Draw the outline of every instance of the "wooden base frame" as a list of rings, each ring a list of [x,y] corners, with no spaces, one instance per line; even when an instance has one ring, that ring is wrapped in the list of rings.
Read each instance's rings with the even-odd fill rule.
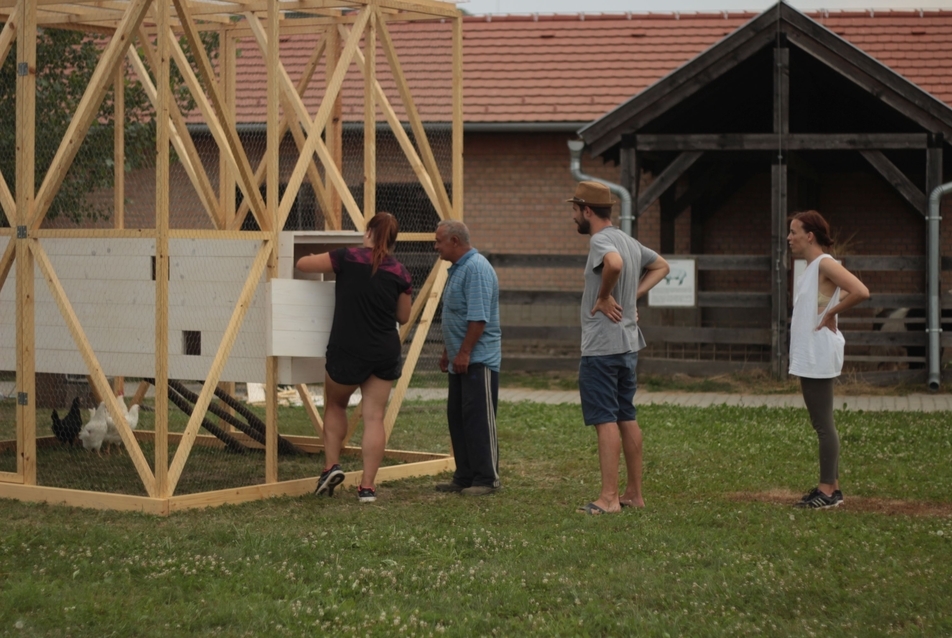
[[[163,516],[179,511],[235,504],[275,497],[308,495],[316,489],[318,476],[246,486],[160,498],[31,485],[26,485],[16,480],[16,475],[0,473],[0,497],[18,500],[93,509],[131,511]],[[402,461],[399,465],[381,466],[377,473],[377,483],[434,475],[456,470],[453,455],[388,449],[384,454],[384,460]],[[318,453],[324,448],[315,437],[292,436],[286,437],[302,449],[310,453]],[[221,448],[221,442],[213,436],[201,435],[195,439],[195,445]],[[361,470],[345,473],[344,487],[357,487],[361,476]],[[40,448],[59,444],[54,437],[44,437],[36,441]],[[344,456],[360,456],[361,448],[348,446],[341,450]],[[154,431],[136,431],[137,440],[148,440],[154,438]],[[16,441],[1,441],[0,450],[14,448]],[[241,441],[252,448],[263,449],[245,437]],[[170,434],[170,442],[180,440],[181,434]]]

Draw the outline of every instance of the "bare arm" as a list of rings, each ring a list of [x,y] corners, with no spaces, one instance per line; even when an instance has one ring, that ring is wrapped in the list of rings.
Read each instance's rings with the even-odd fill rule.
[[[329,273],[334,271],[329,253],[322,253],[320,254],[314,254],[303,257],[298,260],[296,267],[299,271],[311,273]]]
[[[620,277],[624,264],[623,260],[620,254],[616,252],[611,252],[604,255],[602,262],[601,283],[595,305],[590,312],[593,317],[599,310],[612,321],[618,323],[622,318],[622,308],[613,297],[612,293]]]
[[[838,314],[868,299],[870,295],[867,287],[854,275],[834,259],[822,259],[819,265],[820,273],[826,277],[847,294],[841,297],[838,303],[828,312],[818,330],[823,327],[828,327],[831,331],[836,332],[836,318]]]
[[[669,274],[670,267],[667,261],[659,255],[655,260],[645,267],[646,272],[640,281],[637,292],[637,297],[640,298],[655,286]]]
[[[397,302],[396,315],[397,320],[400,325],[404,325],[409,321],[412,303],[411,295],[408,293],[401,293],[398,298]]]

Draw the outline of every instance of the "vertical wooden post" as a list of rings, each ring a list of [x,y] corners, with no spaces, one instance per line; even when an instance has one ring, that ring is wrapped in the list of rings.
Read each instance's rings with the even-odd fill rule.
[[[364,218],[369,221],[376,212],[376,107],[374,89],[376,81],[376,50],[377,46],[376,29],[376,13],[372,12],[368,20],[365,38],[364,110]]]
[[[327,121],[325,130],[326,144],[333,162],[340,171],[342,167],[342,100],[339,92],[335,99],[333,108]],[[330,223],[330,229],[342,229],[342,203],[340,193],[335,187],[327,171],[325,171],[325,186],[329,211],[324,211],[325,227]],[[326,69],[326,78],[332,77],[340,58],[341,48],[341,40],[336,24],[332,24],[327,27],[326,36],[327,42],[325,55]]]
[[[36,66],[36,16],[37,4],[31,0],[19,0],[17,7],[16,151],[16,197],[15,236],[17,326],[16,335],[16,376],[17,398],[16,414],[18,455],[17,460],[17,473],[21,475],[25,485],[36,485],[36,449],[35,316],[34,263],[29,241],[29,224],[34,211],[35,182]]]
[[[125,177],[124,122],[125,115],[124,100],[124,65],[118,64],[114,80],[114,228],[119,229],[125,228],[124,221]],[[124,396],[124,377],[118,376],[113,379],[113,391],[116,396]]]
[[[154,7],[157,26],[157,45],[158,67],[155,71],[157,94],[156,103],[157,138],[156,153],[156,230],[155,305],[156,309],[155,330],[155,450],[154,467],[156,483],[156,495],[160,498],[171,497],[168,476],[168,427],[169,411],[168,392],[169,370],[169,204],[170,190],[169,177],[171,121],[170,70],[171,45],[168,40],[170,16],[169,2],[156,2]]]
[[[772,268],[772,364],[774,375],[784,380],[787,376],[788,348],[788,259],[786,238],[788,209],[787,186],[786,137],[789,133],[789,50],[784,39],[774,50],[774,94],[773,98],[774,118],[774,132],[777,136],[778,146],[771,170]]]
[[[452,142],[452,185],[453,213],[456,219],[462,220],[464,215],[464,165],[463,158],[464,148],[463,75],[463,18],[461,14],[453,20],[453,119]]]
[[[220,77],[226,108],[230,112],[235,112],[236,104],[236,53],[237,49],[235,39],[227,28],[219,31],[221,73]],[[219,197],[223,214],[219,217],[225,221],[225,228],[230,228],[236,215],[236,185],[235,176],[224,153],[219,152]]]
[[[621,143],[620,158],[621,185],[628,190],[632,198],[632,212],[633,218],[631,222],[631,237],[638,238],[638,224],[636,207],[638,199],[638,193],[640,185],[640,169],[638,165],[638,157],[636,149],[636,138],[634,134],[623,134]]]
[[[267,279],[270,280],[278,276],[278,260],[277,255],[278,235],[281,231],[278,214],[279,200],[280,116],[279,110],[280,100],[279,55],[280,39],[279,35],[280,14],[277,0],[268,0],[266,66],[269,71],[267,78],[267,168],[266,209],[271,221],[273,237],[268,258]],[[265,390],[266,394],[265,483],[274,483],[278,482],[277,446],[278,442],[277,401],[277,357],[266,357],[266,377]]]

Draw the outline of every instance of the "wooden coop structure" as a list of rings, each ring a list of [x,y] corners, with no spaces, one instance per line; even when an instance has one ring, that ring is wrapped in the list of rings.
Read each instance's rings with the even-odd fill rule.
[[[0,497],[165,514],[176,510],[313,492],[320,466],[307,476],[288,479],[278,475],[282,445],[313,453],[321,450],[322,418],[305,385],[323,380],[323,354],[332,315],[333,283],[295,278],[293,263],[300,254],[360,243],[366,221],[377,212],[378,140],[385,134],[390,154],[396,152],[435,215],[427,228],[401,232],[397,241],[431,249],[437,219],[463,219],[462,113],[462,17],[453,4],[431,0],[137,0],[48,2],[0,0],[0,69],[11,54],[16,60],[16,175],[0,174],[0,206],[9,223],[0,233],[0,370],[15,370],[15,439],[0,443],[6,453],[15,452],[15,467],[0,467]],[[37,374],[86,375],[94,395],[104,400],[140,486],[128,494],[49,486],[37,481],[37,450],[56,442],[37,419]],[[50,29],[69,29],[100,38],[96,67],[42,180],[36,176],[35,138],[44,116],[37,112],[37,37]],[[99,195],[115,202],[110,222],[76,227],[46,220],[47,213],[111,90],[115,127],[113,192]],[[439,24],[444,50],[440,73],[423,71],[441,89],[442,111],[437,127],[449,141],[440,160],[427,139],[434,126],[422,116],[392,33],[408,24]],[[417,282],[410,322],[400,331],[406,347],[404,373],[395,386],[385,419],[388,440],[437,311],[448,265],[434,254]],[[263,455],[263,478],[216,490],[182,493],[179,487],[197,449],[223,449],[236,442]],[[146,189],[140,192],[125,169],[123,88],[137,81],[154,107],[155,162]],[[257,438],[231,428],[228,438],[207,435],[213,398],[232,382],[260,382],[266,387],[263,427]],[[259,56],[266,74],[262,103],[264,145],[258,158],[250,154],[236,110],[245,90],[235,69],[250,56]],[[449,454],[388,450],[385,456],[400,463],[381,467],[378,481],[453,470]],[[154,429],[131,429],[108,378],[144,378],[131,402],[139,402],[154,383]],[[294,386],[315,429],[311,435],[285,435],[279,426],[278,385]],[[170,397],[182,378],[202,382],[186,425],[179,432],[169,430]],[[312,228],[285,230],[303,189],[308,188],[319,212]],[[310,36],[305,64],[292,70],[285,65],[282,44],[298,36]],[[153,199],[149,223],[135,223],[124,211],[132,194]],[[198,202],[202,219],[175,220],[184,189]],[[363,160],[348,168],[344,159],[348,125]],[[217,60],[210,57],[202,39],[210,33],[218,37]],[[195,106],[189,114],[179,108],[176,96],[186,93]],[[350,111],[344,113],[344,90],[351,91]],[[357,428],[358,406],[349,432]]]

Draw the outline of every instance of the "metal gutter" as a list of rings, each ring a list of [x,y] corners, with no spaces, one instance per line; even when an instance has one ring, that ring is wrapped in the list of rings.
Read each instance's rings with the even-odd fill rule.
[[[939,286],[941,262],[940,249],[940,208],[941,198],[952,191],[952,181],[937,187],[930,193],[927,222],[928,245],[927,266],[928,304],[927,326],[928,344],[928,386],[931,391],[938,391],[941,380],[941,360],[940,337],[942,330],[940,320],[941,298],[939,292]]]
[[[621,230],[630,236],[632,231],[632,199],[630,193],[621,185],[588,175],[581,171],[581,153],[585,146],[585,142],[581,140],[571,140],[567,141],[570,151],[570,172],[575,179],[581,181],[594,181],[605,185],[621,199],[621,213],[620,218]]]

